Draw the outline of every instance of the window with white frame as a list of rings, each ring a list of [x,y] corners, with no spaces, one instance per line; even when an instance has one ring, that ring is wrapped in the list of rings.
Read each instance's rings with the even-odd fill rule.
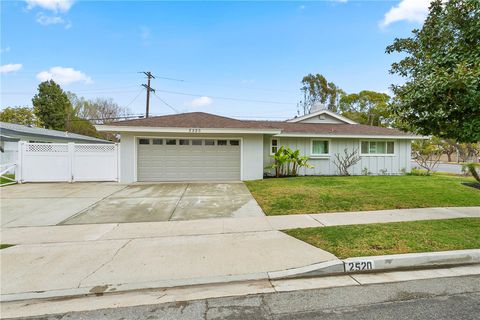
[[[329,141],[327,140],[312,140],[311,143],[311,155],[314,156],[325,156],[329,155]]]
[[[393,155],[394,153],[394,142],[392,141],[361,141],[361,154],[364,155]]]
[[[271,139],[270,148],[270,154],[274,154],[278,151],[279,143],[278,144],[278,139],[271,138],[273,139]]]

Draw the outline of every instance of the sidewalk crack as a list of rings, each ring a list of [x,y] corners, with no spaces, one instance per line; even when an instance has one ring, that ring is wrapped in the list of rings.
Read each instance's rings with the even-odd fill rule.
[[[89,278],[91,276],[97,272],[106,265],[114,260],[114,259],[122,249],[126,247],[133,239],[129,239],[131,240],[126,241],[122,246],[117,249],[110,259],[103,263],[97,268],[79,281],[77,288],[80,288],[83,282]]]

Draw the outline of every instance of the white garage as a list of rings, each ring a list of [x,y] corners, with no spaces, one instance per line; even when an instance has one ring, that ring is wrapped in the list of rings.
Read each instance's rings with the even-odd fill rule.
[[[184,137],[180,138],[158,137],[141,137],[136,139],[137,159],[137,181],[200,181],[213,180],[217,181],[222,180],[228,181],[241,180],[241,140],[229,138],[192,138]]]

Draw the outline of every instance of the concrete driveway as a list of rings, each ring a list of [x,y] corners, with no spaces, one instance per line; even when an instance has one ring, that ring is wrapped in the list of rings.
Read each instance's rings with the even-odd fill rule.
[[[240,183],[176,183],[123,185],[112,183],[49,183],[16,185],[0,188],[1,200],[1,224],[2,228],[26,226],[44,226],[62,224],[119,223],[124,222],[147,222],[177,220],[184,220],[226,217],[256,217],[264,215],[262,211],[244,184]]]

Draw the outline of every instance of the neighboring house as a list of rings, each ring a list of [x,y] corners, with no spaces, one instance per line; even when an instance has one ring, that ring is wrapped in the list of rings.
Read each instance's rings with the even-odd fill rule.
[[[0,122],[0,164],[5,164],[16,163],[18,156],[18,142],[20,141],[46,143],[66,143],[70,142],[83,143],[112,143],[112,142],[83,135],[66,132],[62,131],[52,130],[30,126],[8,123],[4,122]]]
[[[97,130],[121,134],[120,163],[120,181],[124,183],[139,181],[225,180],[248,180],[261,179],[270,171],[265,169],[272,161],[271,155],[282,145],[295,149],[311,158],[310,163],[314,168],[300,170],[299,175],[334,175],[339,173],[333,163],[335,153],[342,153],[345,148],[358,150],[362,160],[351,169],[351,173],[357,175],[362,174],[362,169],[366,168],[372,174],[397,174],[410,171],[411,140],[420,137],[393,129],[363,125],[329,111],[323,110],[287,121],[258,121],[240,120],[199,112],[187,113],[115,122],[107,125],[96,125]]]

